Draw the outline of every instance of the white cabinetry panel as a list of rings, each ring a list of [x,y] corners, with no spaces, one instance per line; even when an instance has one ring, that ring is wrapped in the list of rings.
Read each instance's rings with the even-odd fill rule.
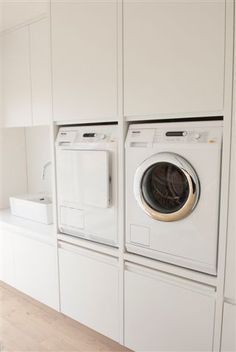
[[[99,332],[117,341],[119,339],[118,308],[118,260],[114,258],[70,245],[63,245],[59,250],[60,289],[61,301],[61,312]]]
[[[30,25],[30,34],[31,72],[32,94],[32,115],[34,125],[45,125],[49,123],[51,116],[51,86],[50,63],[50,49],[49,24],[47,19],[45,19]]]
[[[222,337],[221,352],[235,352],[236,350],[236,305],[225,303],[224,305],[223,326]]]
[[[16,126],[28,126],[32,124],[31,105],[31,93],[30,70],[29,37],[29,27],[25,27],[20,29],[3,34],[3,110],[4,126],[9,127]]]
[[[3,49],[3,113],[3,127],[13,127],[39,125],[44,125],[49,124],[51,113],[51,84],[50,61],[50,45],[49,26],[47,18],[35,23],[4,33],[2,41]]]
[[[235,185],[236,175],[236,115],[234,115],[233,118],[232,137],[231,154],[230,177],[229,203],[228,222],[228,230],[227,247],[226,268],[225,291],[225,297],[236,301],[236,218],[235,214],[236,204],[236,189]],[[234,113],[236,114],[236,109]]]
[[[57,264],[57,256],[56,247],[49,244],[24,235],[19,232],[6,228],[0,224],[0,280],[1,280],[39,301],[57,310],[59,309],[58,275]]]
[[[198,351],[212,351],[214,319],[215,303],[215,294],[214,289],[169,275],[157,272],[134,265],[127,265],[125,275],[125,345],[130,348],[136,351]]]
[[[24,0],[4,0],[0,2],[2,9],[2,23],[0,23],[0,29],[6,30],[7,29],[12,28],[33,20],[41,16],[45,16],[48,12],[50,0],[41,0],[43,1],[36,0],[32,0],[28,1]]]
[[[115,120],[117,117],[117,5],[116,1],[110,0],[102,2],[96,1],[82,0],[84,1],[70,1],[64,2],[52,1],[52,51],[53,73],[53,102],[54,120],[67,122],[75,120],[80,121]]]
[[[14,256],[12,242],[13,244],[13,235],[9,232],[5,230],[5,231],[1,228],[1,224],[0,227],[0,280],[3,281],[8,284],[14,286],[15,284],[16,277],[15,268]]]
[[[45,304],[54,308],[54,309],[58,309],[58,294],[57,271],[56,249],[54,246],[19,235],[15,236],[14,245],[14,253],[16,269],[16,288]]]
[[[200,116],[207,115],[211,112],[217,114],[223,109],[224,57],[225,15],[225,0],[195,1],[148,1],[124,0],[124,107],[126,116],[139,116],[144,120],[144,115],[167,114],[184,115],[191,114]]]

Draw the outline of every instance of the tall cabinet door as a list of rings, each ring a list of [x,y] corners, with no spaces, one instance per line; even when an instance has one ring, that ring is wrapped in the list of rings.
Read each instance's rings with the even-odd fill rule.
[[[50,37],[49,24],[47,18],[40,21],[30,25],[30,47],[31,71],[32,93],[32,103],[33,125],[44,125],[50,123],[51,113],[51,88],[50,53]]]
[[[235,215],[236,199],[236,188],[235,184],[236,176],[236,116],[233,116],[232,133],[231,155],[230,176],[229,204],[228,221],[228,227],[227,250],[226,266],[225,289],[225,297],[236,302],[236,219]]]
[[[214,0],[206,1],[196,0],[184,1],[180,0],[174,1],[148,1],[124,0],[124,105],[125,115],[131,117],[139,117],[143,119],[145,115],[176,116],[182,117],[187,115],[206,116],[212,113],[216,115],[222,113],[223,107],[224,48],[225,24],[225,0]]]
[[[3,35],[3,106],[4,126],[10,127],[15,126],[28,126],[32,124],[31,103],[31,94],[30,71],[29,38],[29,30],[28,26],[7,33]]]
[[[223,314],[222,338],[221,345],[221,352],[232,351],[236,351],[236,333],[235,335],[236,327],[236,219],[235,215],[236,199],[236,189],[235,185],[236,175],[236,94],[234,91],[233,111],[234,109],[232,127],[231,154],[230,173],[229,196],[228,222],[227,246],[225,280],[225,298]],[[236,74],[235,72],[234,83],[234,87],[236,87]],[[235,57],[235,64],[236,62],[236,55]]]
[[[104,1],[94,1],[84,0],[82,1],[70,1],[64,2],[52,1],[52,45],[53,79],[53,104],[54,120],[59,121],[94,121],[113,120],[117,118],[117,2],[112,0]]]

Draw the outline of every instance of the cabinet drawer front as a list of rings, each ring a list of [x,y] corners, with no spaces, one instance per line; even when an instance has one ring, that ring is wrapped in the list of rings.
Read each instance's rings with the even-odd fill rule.
[[[63,313],[99,332],[117,341],[119,340],[118,301],[118,260],[114,258],[70,245],[64,245],[64,248],[59,249],[60,290],[61,300],[61,309]]]
[[[137,266],[131,266],[126,268],[125,277],[125,345],[130,348],[138,351],[212,351],[215,304],[215,293],[214,289],[190,282],[165,274],[157,274],[152,270],[144,270]]]

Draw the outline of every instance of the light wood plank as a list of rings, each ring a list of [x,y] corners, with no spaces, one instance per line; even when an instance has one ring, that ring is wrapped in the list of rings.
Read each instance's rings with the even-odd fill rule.
[[[109,352],[113,351],[120,352],[130,351],[129,350],[115,342],[67,317],[38,302],[0,281],[0,352],[25,352],[23,351],[37,352],[45,351],[58,352],[76,351],[81,352]]]

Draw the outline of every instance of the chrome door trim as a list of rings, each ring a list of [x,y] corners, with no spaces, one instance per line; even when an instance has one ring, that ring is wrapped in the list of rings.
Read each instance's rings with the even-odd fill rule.
[[[134,177],[134,181],[133,190],[135,198],[139,205],[145,212],[148,215],[153,219],[156,220],[168,222],[180,220],[184,218],[190,214],[196,206],[200,196],[200,185],[198,177],[194,169],[184,158],[177,154],[168,152],[162,152],[154,155],[145,160],[142,164],[139,165],[135,173]],[[150,207],[146,202],[142,194],[141,188],[143,176],[147,169],[156,164],[161,162],[167,162],[172,164],[179,168],[183,173],[187,180],[189,188],[189,194],[187,199],[182,208],[175,212],[166,214],[157,211]]]

